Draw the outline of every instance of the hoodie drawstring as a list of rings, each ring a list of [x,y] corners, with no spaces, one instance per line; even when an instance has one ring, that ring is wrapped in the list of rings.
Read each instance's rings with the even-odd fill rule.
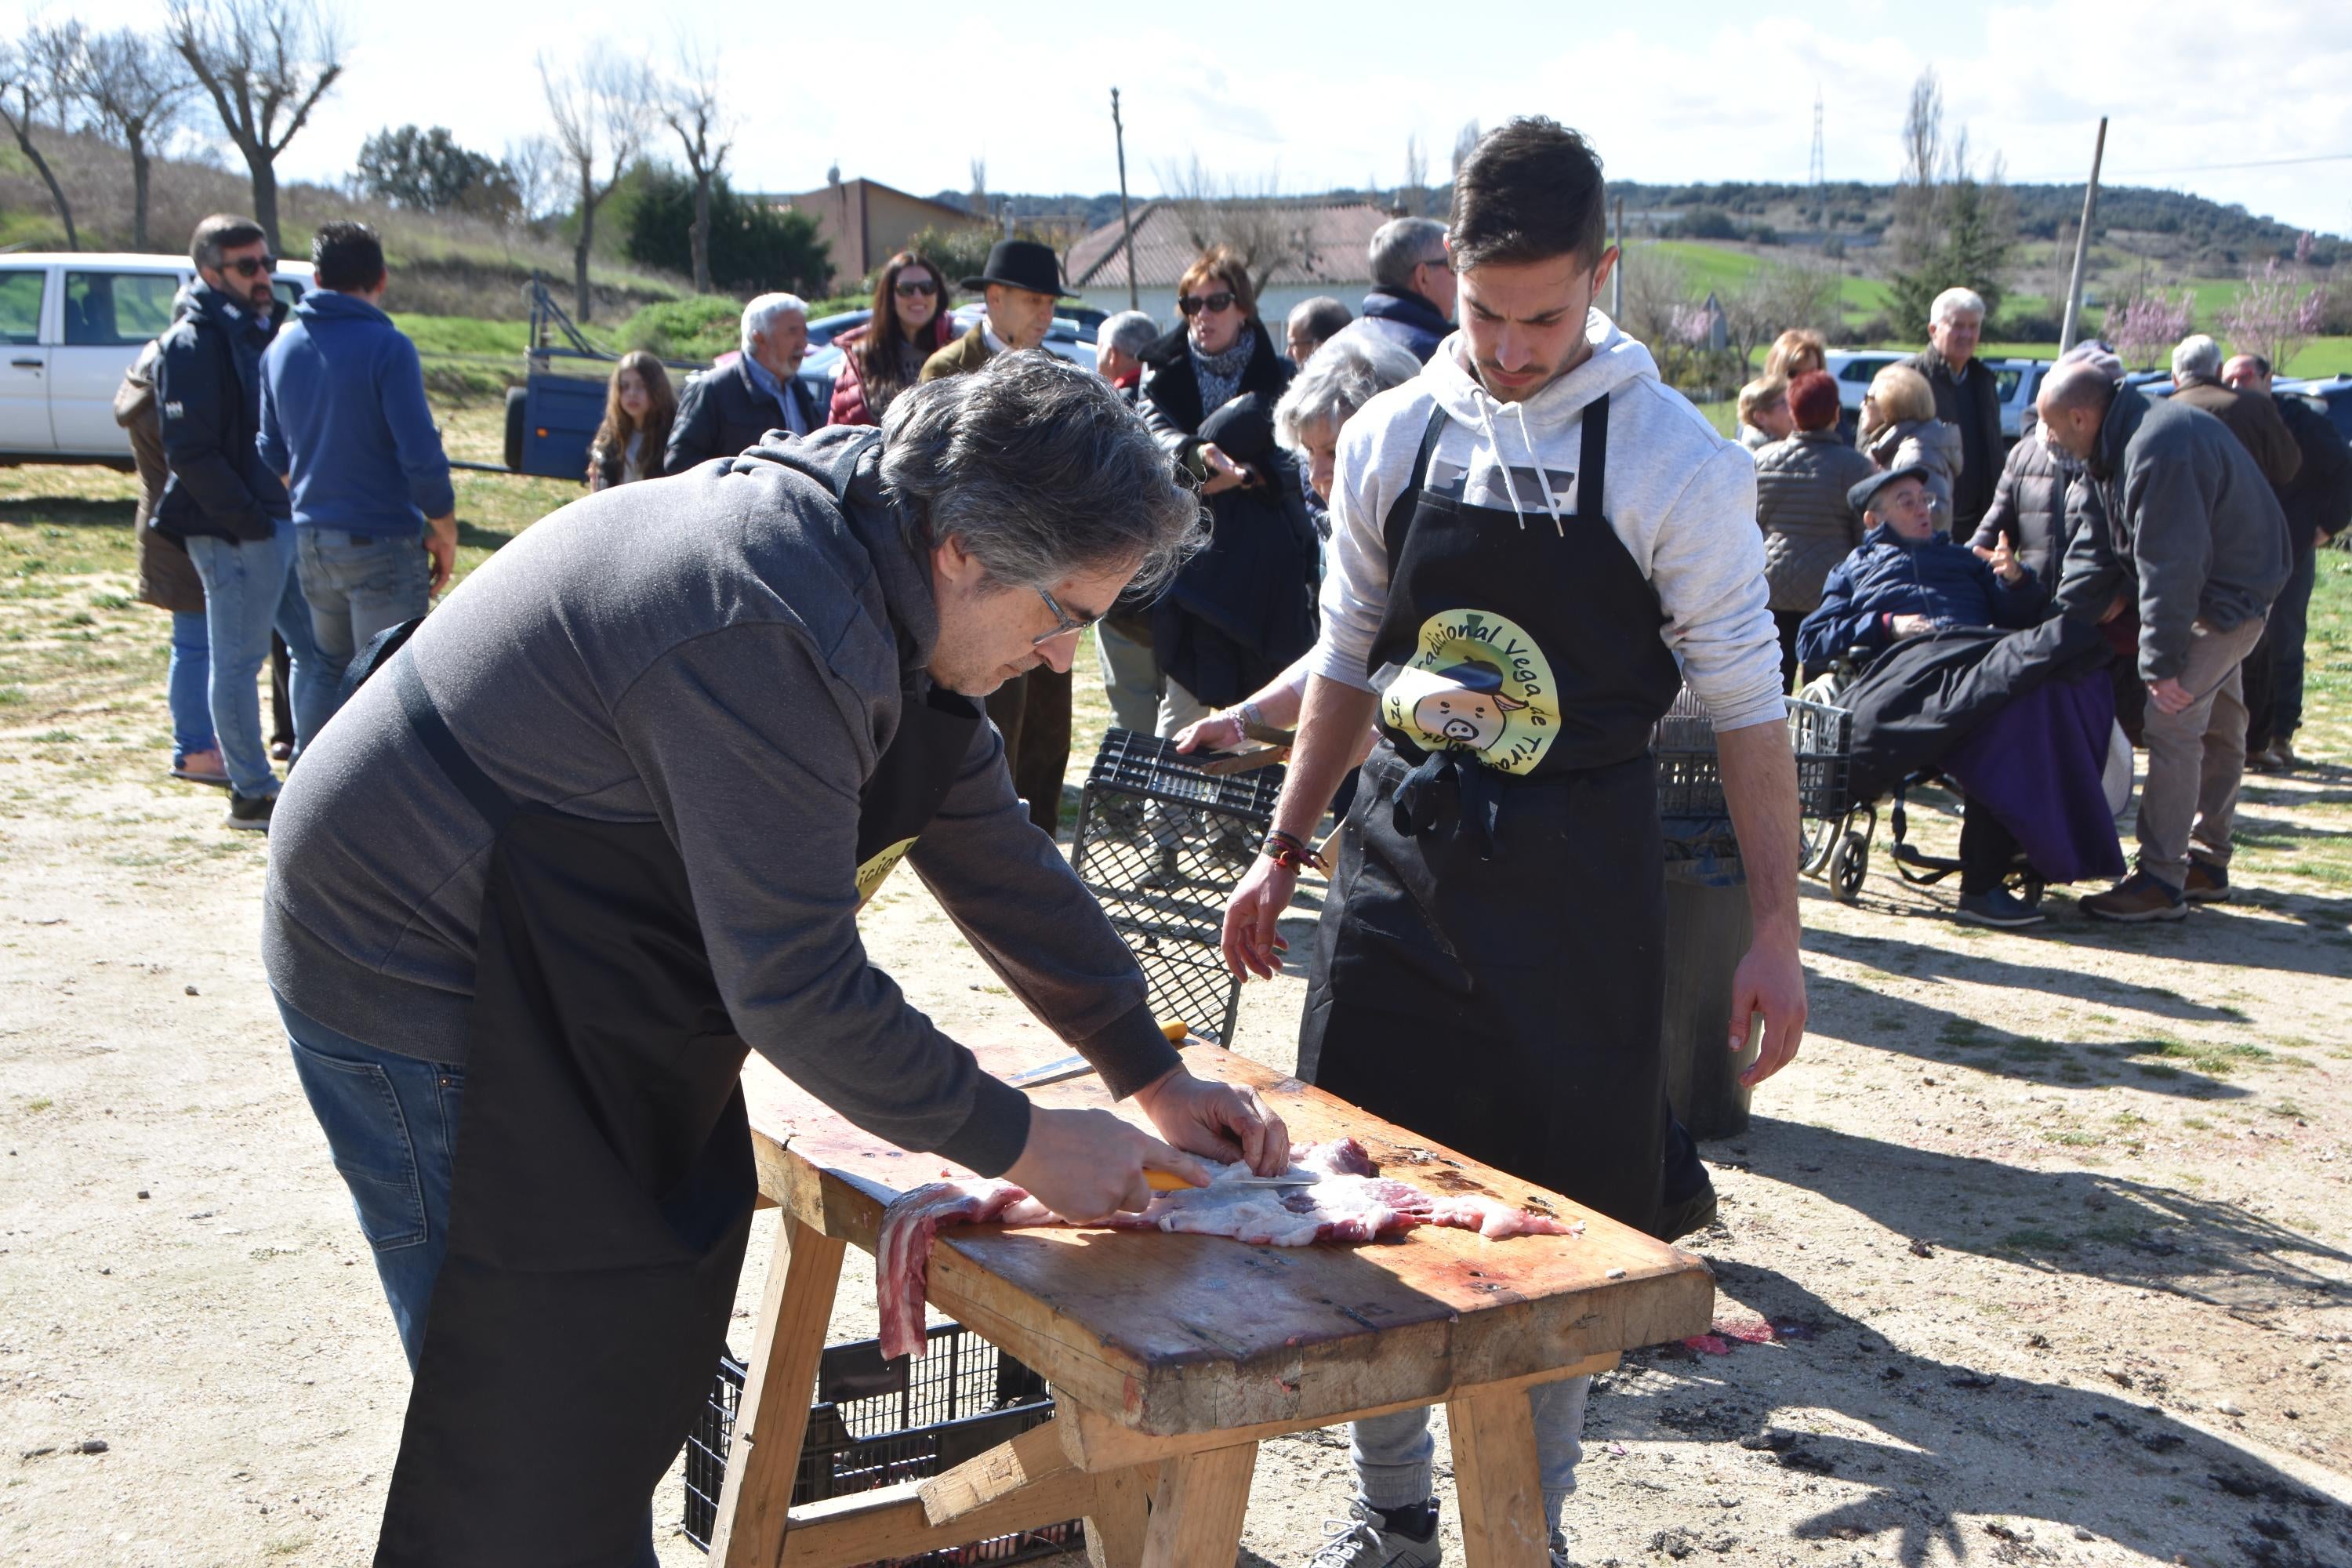
[[[1490,399],[1481,393],[1473,403],[1481,421],[1481,429],[1494,450],[1518,526],[1524,531],[1528,517],[1519,497],[1514,470],[1500,447],[1499,423],[1489,412]],[[1549,477],[1527,426],[1523,405],[1511,404],[1521,433],[1522,444],[1537,473],[1546,510],[1555,524],[1556,531],[1564,538],[1564,523]]]

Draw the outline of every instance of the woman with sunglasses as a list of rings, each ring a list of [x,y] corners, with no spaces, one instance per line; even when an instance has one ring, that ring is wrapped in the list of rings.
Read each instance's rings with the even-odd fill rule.
[[[877,426],[897,395],[914,384],[925,360],[954,337],[940,273],[930,262],[908,250],[891,258],[877,279],[869,321],[835,340],[845,352],[830,406],[829,423],[838,426]]]
[[[1165,737],[1246,698],[1282,672],[1314,642],[1313,586],[1317,575],[1318,539],[1305,507],[1294,460],[1275,440],[1274,409],[1295,374],[1259,320],[1248,268],[1234,251],[1218,246],[1202,254],[1180,279],[1178,305],[1184,322],[1146,349],[1139,409],[1156,439],[1198,480],[1212,514],[1213,541],[1186,565],[1152,611],[1153,647],[1165,683],[1158,731]]]

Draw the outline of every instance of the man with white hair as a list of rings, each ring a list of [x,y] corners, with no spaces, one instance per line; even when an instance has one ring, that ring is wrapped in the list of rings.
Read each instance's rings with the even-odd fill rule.
[[[2241,390],[2222,381],[2223,357],[2219,343],[2210,336],[2200,333],[2184,338],[2173,352],[2171,364],[2176,400],[2187,405],[2200,408],[2219,418],[2245,447],[2275,492],[2284,490],[2294,479],[2303,462],[2301,450],[2273,400],[2263,394]]]
[[[1953,535],[1969,539],[1992,500],[2005,455],[2000,424],[2000,396],[1995,374],[1975,356],[1987,310],[1982,297],[1964,286],[1944,289],[1932,303],[1928,326],[1930,346],[1906,362],[1927,378],[1935,396],[1937,419],[1954,426],[1961,434],[1962,463],[1953,487]]]
[[[675,475],[713,458],[732,458],[754,446],[772,429],[804,436],[824,425],[813,395],[797,378],[808,344],[807,306],[797,295],[781,292],[760,295],[745,306],[740,321],[740,352],[733,363],[719,365],[690,379],[681,395],[662,471]]]
[[[1455,279],[1445,246],[1445,226],[1425,216],[1392,219],[1376,231],[1368,247],[1369,269],[1374,286],[1364,298],[1360,320],[1345,329],[1402,346],[1425,365],[1452,328],[1456,291]]]
[[[1118,312],[1100,324],[1096,336],[1097,373],[1116,389],[1131,406],[1135,404],[1144,366],[1140,355],[1161,333],[1153,318],[1139,310]]]

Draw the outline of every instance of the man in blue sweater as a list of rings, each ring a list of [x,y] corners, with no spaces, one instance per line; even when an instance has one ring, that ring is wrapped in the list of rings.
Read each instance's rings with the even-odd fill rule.
[[[380,307],[389,280],[379,237],[365,225],[339,221],[320,226],[311,248],[317,287],[302,300],[264,358],[259,454],[290,490],[299,573],[321,667],[339,696],[342,671],[357,649],[387,627],[423,615],[453,570],[457,538],[449,465],[427,405],[417,352]]]

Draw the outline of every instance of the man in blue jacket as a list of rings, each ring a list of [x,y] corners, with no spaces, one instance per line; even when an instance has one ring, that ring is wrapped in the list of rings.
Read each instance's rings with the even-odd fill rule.
[[[273,259],[263,230],[247,218],[215,214],[196,226],[190,248],[199,279],[181,292],[173,326],[161,337],[154,377],[160,433],[169,476],[148,526],[184,545],[205,587],[212,719],[232,791],[227,826],[266,831],[278,787],[259,723],[257,679],[275,630],[288,644],[299,752],[324,717],[320,700],[328,694],[294,567],[294,541],[285,485],[257,451],[262,357],[284,311],[273,290]]]
[[[358,648],[392,626],[421,616],[454,569],[457,536],[449,465],[427,405],[417,352],[380,307],[389,279],[379,237],[365,225],[337,220],[320,226],[311,245],[316,288],[305,296],[264,358],[259,453],[290,491],[299,574],[326,688],[314,723],[331,717],[346,668]]]
[[[1851,488],[1847,498],[1867,528],[1863,542],[1832,571],[1824,584],[1822,601],[1799,626],[1799,656],[1809,670],[1826,666],[1855,647],[1878,651],[1904,638],[1954,626],[2030,626],[2037,621],[2047,590],[2013,555],[2005,539],[1982,556],[1937,530],[1923,467],[1908,466],[1874,475]]]
[[[1457,283],[1445,246],[1445,226],[1429,218],[1409,217],[1391,220],[1375,232],[1367,250],[1373,288],[1365,295],[1360,319],[1342,331],[1376,337],[1402,347],[1426,364],[1453,329]]]

